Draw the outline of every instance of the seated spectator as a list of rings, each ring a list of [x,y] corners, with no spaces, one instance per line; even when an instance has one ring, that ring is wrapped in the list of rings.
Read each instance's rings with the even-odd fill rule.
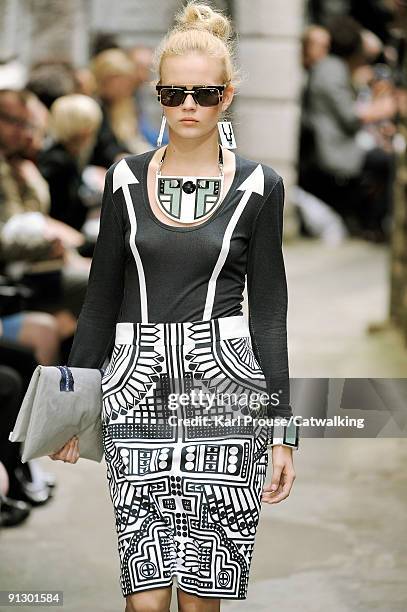
[[[14,470],[19,463],[19,458],[20,444],[13,445],[8,439],[9,433],[13,429],[24,394],[24,388],[23,379],[16,369],[3,365],[0,359],[0,460],[7,472],[9,482],[8,493],[12,498],[13,490],[17,485],[14,474]]]
[[[31,461],[26,464],[21,463],[21,444],[9,442],[8,437],[14,426],[25,391],[22,378],[16,369],[0,363],[0,463],[2,467],[0,475],[7,486],[0,492],[0,526],[11,526],[16,525],[26,519],[30,512],[32,506],[42,505],[51,499],[52,491],[55,481],[48,484],[47,480],[48,474],[44,473],[35,473],[36,479],[32,478],[30,467]],[[33,464],[34,472],[38,466]],[[4,478],[3,468],[7,474]]]
[[[303,81],[301,95],[301,109],[300,128],[299,149],[298,153],[299,157],[299,164],[300,184],[304,182],[304,177],[308,177],[308,172],[313,169],[315,162],[312,158],[315,145],[313,127],[309,115],[309,105],[308,101],[309,91],[309,73],[314,66],[328,55],[330,46],[330,36],[327,29],[317,25],[311,25],[305,29],[302,38],[302,51],[301,60],[303,68]]]
[[[50,120],[51,131],[55,141],[44,150],[39,156],[38,161],[40,172],[47,182],[49,187],[51,200],[50,215],[78,230],[81,229],[87,217],[88,209],[81,196],[82,172],[88,162],[94,147],[96,136],[102,120],[102,114],[99,106],[92,98],[79,94],[73,94],[68,96],[64,96],[55,101],[50,110],[51,115]]]
[[[102,104],[103,119],[93,157],[93,163],[107,168],[122,155],[128,153],[139,154],[151,149],[151,145],[141,136],[139,129],[139,119],[136,104],[134,99],[135,81],[135,68],[134,64],[125,52],[120,49],[107,49],[94,57],[91,62],[91,68],[96,80],[98,95]]]
[[[306,28],[302,36],[302,63],[305,70],[310,70],[316,63],[324,58],[329,53],[330,43],[330,36],[327,29],[321,26],[315,25],[311,25]]]
[[[90,52],[92,58],[96,56],[100,53],[106,50],[111,49],[120,49],[120,47],[117,36],[116,34],[109,32],[99,31],[94,33],[91,37]]]
[[[142,135],[149,143],[152,147],[156,147],[157,138],[159,134],[161,121],[161,113],[159,105],[153,104],[156,92],[152,88],[152,75],[153,49],[144,45],[136,45],[127,50],[130,59],[134,62],[135,70],[135,84],[134,97],[137,107],[139,122],[139,129]],[[161,144],[168,144],[168,131],[165,130]]]
[[[39,153],[44,149],[49,133],[49,111],[34,93],[28,91],[27,98],[27,104],[29,116],[29,120],[31,124],[31,130],[26,132],[26,140],[24,148],[24,158],[29,160],[37,165]]]
[[[0,316],[0,339],[5,339],[14,342],[32,349],[35,358],[37,362],[46,366],[59,364],[60,333],[57,321],[50,313],[24,311],[4,316]]]
[[[75,93],[78,93],[92,97],[96,96],[97,90],[96,81],[92,72],[88,66],[82,66],[84,67],[77,68],[74,73],[76,85],[75,89]]]
[[[70,63],[50,60],[46,60],[38,63],[32,67],[26,87],[29,91],[35,93],[42,103],[49,109],[55,100],[62,96],[74,93],[76,88],[76,83],[74,71]]]
[[[48,216],[49,202],[44,201],[42,188],[45,181],[32,163],[23,157],[27,134],[31,129],[27,100],[27,93],[22,91],[2,90],[0,94],[0,264],[4,267],[6,274],[31,286],[35,293],[29,302],[29,310],[42,310],[53,314],[57,317],[61,333],[66,338],[75,332],[77,319],[81,310],[86,290],[90,266],[90,260],[81,257],[76,250],[83,242],[83,237],[72,228]]]
[[[384,221],[391,212],[391,189],[394,161],[393,156],[379,147],[374,147],[366,150],[356,136],[363,125],[392,117],[397,109],[393,96],[384,95],[361,106],[357,104],[352,82],[352,71],[364,62],[361,28],[352,18],[339,17],[332,21],[329,28],[331,47],[329,54],[311,67],[305,100],[306,125],[311,128],[313,136],[313,149],[306,159],[306,172],[300,170],[300,186],[329,204],[346,219],[354,215],[370,234],[381,239],[384,233]]]

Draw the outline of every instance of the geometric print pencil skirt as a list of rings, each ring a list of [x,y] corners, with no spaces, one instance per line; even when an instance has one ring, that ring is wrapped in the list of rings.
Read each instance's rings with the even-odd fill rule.
[[[265,378],[253,352],[247,321],[244,316],[231,316],[203,321],[176,323],[117,323],[115,341],[109,364],[102,378],[102,426],[108,485],[114,509],[120,565],[120,584],[123,596],[149,589],[172,585],[175,576],[178,588],[199,596],[239,599],[247,598],[250,568],[260,514],[262,493],[268,462],[268,428],[262,422],[262,410],[256,402],[256,394],[265,393]]]

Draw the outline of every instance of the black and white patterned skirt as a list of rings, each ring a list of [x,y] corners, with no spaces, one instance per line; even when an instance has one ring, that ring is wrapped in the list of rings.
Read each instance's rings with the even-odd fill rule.
[[[256,400],[256,394],[265,392],[265,379],[253,352],[247,321],[243,316],[231,316],[205,321],[174,323],[118,323],[111,359],[102,379],[102,410],[103,434],[108,483],[115,515],[120,563],[120,582],[123,596],[144,590],[171,585],[175,575],[179,589],[201,596],[238,599],[247,598],[249,574],[261,506],[261,499],[268,461],[268,428]]]

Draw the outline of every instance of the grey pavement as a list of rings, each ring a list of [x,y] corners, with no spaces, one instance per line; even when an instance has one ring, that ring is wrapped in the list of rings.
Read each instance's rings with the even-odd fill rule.
[[[239,610],[289,612],[316,612],[330,610],[337,612],[400,612],[407,609],[407,545],[406,541],[407,475],[407,445],[404,439],[308,439],[301,440],[300,450],[293,453],[297,476],[291,495],[278,505],[263,505],[249,585],[249,598],[245,601],[224,601],[221,608],[232,612]],[[386,321],[388,293],[388,253],[386,248],[351,240],[343,247],[329,248],[312,241],[301,240],[284,246],[289,288],[289,338],[291,376],[363,377],[367,376],[406,377],[406,350],[396,330],[386,326],[379,334],[366,334],[368,324]],[[122,612],[124,604],[119,585],[119,567],[113,512],[106,481],[106,465],[83,460],[72,466],[42,458],[41,465],[58,476],[58,486],[55,497],[49,504],[33,511],[25,524],[19,528],[3,530],[0,535],[0,589],[64,590],[64,610],[71,612]],[[172,610],[176,610],[174,589]]]

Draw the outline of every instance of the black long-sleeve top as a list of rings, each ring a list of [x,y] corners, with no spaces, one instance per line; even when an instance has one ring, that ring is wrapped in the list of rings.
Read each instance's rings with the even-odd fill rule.
[[[116,322],[180,322],[204,320],[242,314],[243,293],[247,274],[250,334],[254,353],[266,379],[267,394],[279,393],[280,403],[274,407],[273,416],[291,416],[286,321],[287,317],[288,295],[282,247],[284,192],[283,179],[270,167],[244,158],[236,153],[236,170],[231,187],[220,205],[208,219],[199,225],[189,227],[171,226],[160,221],[154,214],[149,203],[147,187],[147,169],[155,150],[141,154],[129,156],[113,165],[107,172],[101,212],[100,230],[93,257],[87,291],[67,366],[101,368],[113,347]],[[224,261],[218,272],[216,283],[209,283],[222,251]]]
[[[86,219],[88,213],[88,209],[82,200],[79,194],[80,187],[82,183],[81,173],[77,162],[61,143],[54,143],[39,154],[38,162],[39,170],[48,183],[51,201],[50,212],[50,216],[67,224],[80,231]]]

